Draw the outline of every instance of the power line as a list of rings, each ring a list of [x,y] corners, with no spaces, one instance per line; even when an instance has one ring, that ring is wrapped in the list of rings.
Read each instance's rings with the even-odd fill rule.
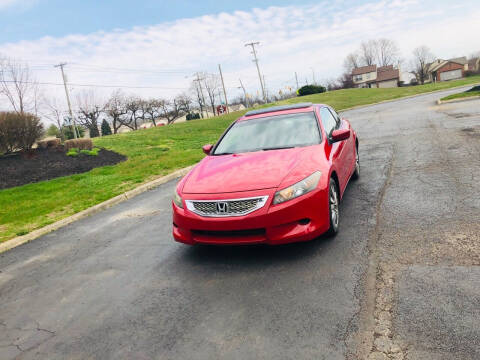
[[[121,85],[107,85],[93,84],[89,84],[69,83],[70,86],[87,87],[111,88],[124,88],[147,89],[154,89],[177,90],[185,90],[189,88],[168,87],[148,86],[143,86]],[[62,86],[65,84],[61,83],[48,82],[20,81],[11,81],[7,80],[6,83],[11,83],[32,84],[45,85]]]

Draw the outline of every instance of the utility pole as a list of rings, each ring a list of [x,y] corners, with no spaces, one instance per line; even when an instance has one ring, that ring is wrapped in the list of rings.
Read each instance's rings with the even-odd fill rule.
[[[197,85],[200,90],[201,98],[204,106],[205,104],[205,100],[201,83],[202,80],[204,80],[204,78],[200,78],[200,76],[198,72],[195,74],[196,78],[196,79],[193,80],[198,83],[197,84]],[[202,104],[200,104],[200,108],[202,116],[203,119],[203,108]],[[207,111],[207,115],[208,117],[208,113]]]
[[[250,46],[252,47],[252,53],[254,57],[253,63],[254,62],[255,62],[257,69],[260,82],[261,85],[262,93],[264,100],[266,103],[266,98],[264,86],[262,79],[261,73],[259,67],[258,60],[255,48],[255,45],[259,45],[261,43],[257,42],[251,42],[253,43],[249,43],[245,44],[245,47]]]
[[[263,77],[262,75],[263,80],[265,95],[264,94],[265,102],[269,101],[268,100],[268,93],[266,85],[265,76],[264,74]]]
[[[313,67],[311,67],[313,78],[313,84],[316,85],[315,74]]]
[[[247,94],[244,86],[241,80],[242,79],[239,79],[241,87],[244,93],[245,101],[247,108],[250,107],[247,105],[249,105],[248,103]]]
[[[299,85],[298,80],[297,72],[295,72],[295,77],[296,81],[297,91],[299,89]]]
[[[61,63],[57,65],[54,65],[54,67],[60,67],[66,95],[67,102],[69,110],[70,117],[73,124],[73,130],[74,138],[77,139],[77,129],[71,106],[68,90],[66,82],[66,79],[64,71],[64,66],[68,64],[66,63]]]
[[[224,80],[222,72],[221,66],[220,64],[218,65],[221,79],[223,88],[224,96],[225,100],[225,104],[227,111],[227,113],[229,113],[229,109],[227,97],[226,90],[224,82]]]

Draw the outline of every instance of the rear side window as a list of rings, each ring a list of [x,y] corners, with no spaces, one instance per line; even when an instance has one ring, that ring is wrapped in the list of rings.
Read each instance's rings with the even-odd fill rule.
[[[320,110],[321,121],[327,135],[328,136],[330,136],[332,131],[334,130],[337,124],[336,120],[331,113],[326,107],[322,107]]]

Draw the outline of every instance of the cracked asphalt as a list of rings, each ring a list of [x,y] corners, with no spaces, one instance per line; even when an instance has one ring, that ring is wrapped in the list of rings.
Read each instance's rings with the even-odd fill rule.
[[[480,359],[480,297],[479,293],[480,235],[480,100],[436,106],[433,102],[453,90],[344,112],[359,133],[362,170],[361,179],[350,184],[341,206],[341,231],[335,239],[320,238],[311,242],[276,247],[188,247],[174,242],[171,237],[170,198],[176,183],[170,182],[91,217],[82,220],[0,255],[0,359],[399,359]]]

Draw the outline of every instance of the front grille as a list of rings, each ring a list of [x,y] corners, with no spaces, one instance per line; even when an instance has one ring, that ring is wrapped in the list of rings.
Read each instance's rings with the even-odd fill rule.
[[[187,209],[201,216],[214,217],[240,216],[248,214],[264,206],[269,196],[263,196],[261,197],[257,197],[238,199],[214,200],[186,200]]]
[[[214,237],[240,237],[261,236],[265,236],[266,232],[264,228],[258,229],[237,230],[225,231],[221,231],[199,230],[192,230],[193,234],[196,235]]]

